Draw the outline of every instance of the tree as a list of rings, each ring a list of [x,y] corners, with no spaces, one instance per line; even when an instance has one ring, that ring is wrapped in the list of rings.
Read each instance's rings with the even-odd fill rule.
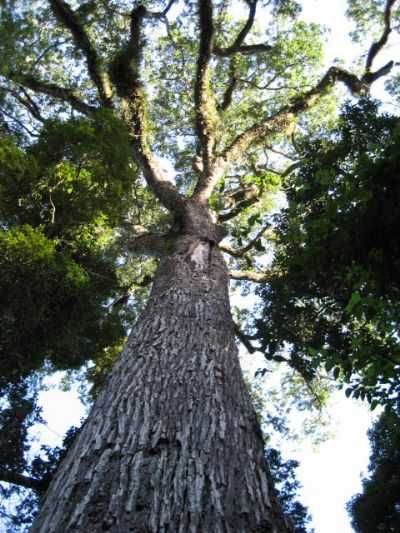
[[[286,515],[290,516],[293,527],[294,533],[308,533],[307,524],[310,519],[306,508],[298,501],[294,498],[300,485],[295,476],[294,470],[299,466],[298,462],[293,460],[283,461],[281,455],[276,449],[270,448],[267,452],[267,459],[271,469],[271,473],[276,487],[278,487],[277,494],[278,499]]]
[[[370,457],[370,463],[368,469],[370,474],[368,478],[363,479],[363,492],[354,496],[347,506],[352,518],[352,524],[355,530],[360,533],[385,532],[395,532],[399,530],[400,524],[400,499],[399,495],[400,475],[399,467],[400,463],[399,450],[400,446],[400,423],[398,407],[385,410],[368,433],[372,451]]]
[[[282,274],[260,291],[265,304],[258,328],[268,358],[274,358],[286,345],[289,362],[302,370],[305,375],[313,376],[322,367],[344,383],[348,383],[346,394],[368,400],[374,408],[378,403],[389,405],[397,400],[400,390],[398,376],[400,358],[398,310],[399,304],[399,250],[396,236],[399,229],[398,180],[399,126],[398,117],[379,112],[378,103],[366,98],[355,105],[346,104],[337,126],[325,137],[308,140],[303,146],[303,160],[296,172],[286,180],[288,207],[277,216],[275,268]]]
[[[150,297],[104,387],[100,390],[91,413],[50,484],[33,531],[285,531],[291,530],[272,494],[260,429],[239,366],[228,297],[228,278],[266,283],[275,274],[255,268],[257,256],[264,252],[262,241],[271,225],[265,210],[280,182],[279,172],[269,167],[268,156],[290,136],[299,117],[317,104],[340,81],[357,97],[366,93],[373,82],[390,72],[393,61],[373,71],[373,65],[390,32],[394,0],[384,3],[382,36],[370,48],[361,76],[334,65],[320,74],[321,45],[319,28],[296,19],[300,7],[292,0],[274,0],[262,6],[272,22],[262,35],[255,25],[257,0],[245,0],[243,21],[231,16],[226,1],[146,2],[129,5],[125,2],[76,2],[73,6],[62,0],[28,2],[8,0],[2,9],[2,119],[7,140],[12,133],[16,150],[26,169],[15,166],[16,177],[8,185],[7,192],[18,184],[1,214],[5,249],[26,249],[23,274],[33,266],[41,288],[43,268],[56,273],[49,284],[56,303],[65,292],[73,304],[61,351],[56,328],[47,330],[46,312],[27,331],[41,330],[43,342],[28,353],[28,346],[15,358],[35,362],[14,374],[22,379],[46,361],[68,367],[70,350],[72,367],[122,339],[117,317],[109,339],[100,340],[111,314],[104,312],[122,285],[114,281],[98,292],[94,282],[106,265],[125,264],[127,252],[160,258]],[[109,242],[99,251],[97,239],[104,225],[119,238],[116,252]],[[17,312],[10,297],[10,330],[26,319]],[[86,284],[87,304],[67,291]],[[20,215],[35,214],[23,227],[14,212],[16,197]],[[322,109],[317,119],[304,121],[302,127],[311,132],[323,115]],[[32,243],[37,241],[43,251],[32,264]],[[93,323],[95,346],[86,342]],[[93,142],[100,121],[104,136]],[[173,163],[175,180],[163,169]],[[221,252],[231,256],[230,273]],[[69,141],[51,143],[58,133]],[[57,324],[62,322],[65,305],[61,306]],[[15,263],[11,251],[5,268]],[[229,234],[230,245],[220,242]],[[78,353],[70,344],[78,340]]]

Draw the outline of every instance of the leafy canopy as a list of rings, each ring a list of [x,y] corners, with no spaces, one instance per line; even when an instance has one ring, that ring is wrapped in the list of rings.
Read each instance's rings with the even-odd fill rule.
[[[285,183],[289,205],[277,218],[276,254],[273,266],[279,273],[269,286],[260,291],[265,304],[262,319],[258,324],[268,359],[287,349],[292,363],[312,375],[322,366],[335,377],[349,383],[345,393],[368,399],[371,403],[388,402],[397,397],[399,388],[397,375],[400,363],[399,327],[399,250],[398,237],[400,216],[398,179],[400,136],[397,117],[378,113],[376,102],[365,100],[356,105],[345,105],[338,125],[329,135],[308,141],[302,145],[303,158],[300,167]]]

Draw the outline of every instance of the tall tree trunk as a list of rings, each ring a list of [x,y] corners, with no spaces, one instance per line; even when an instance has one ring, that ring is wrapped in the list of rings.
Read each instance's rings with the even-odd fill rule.
[[[147,306],[131,334],[124,351],[82,430],[51,484],[41,511],[32,531],[44,533],[85,533],[102,531],[147,533],[288,532],[270,488],[261,433],[240,369],[229,307],[227,270],[218,249],[208,240],[186,235],[178,238],[174,253],[162,261]]]

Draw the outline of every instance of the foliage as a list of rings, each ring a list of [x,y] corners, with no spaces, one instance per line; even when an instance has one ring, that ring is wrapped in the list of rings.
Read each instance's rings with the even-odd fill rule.
[[[122,125],[107,112],[101,111],[92,119],[49,120],[44,125],[38,138],[26,147],[19,137],[8,133],[0,133],[0,297],[2,304],[0,315],[0,384],[3,402],[0,407],[1,442],[0,449],[2,468],[43,481],[54,471],[59,459],[59,450],[41,450],[47,457],[47,467],[41,458],[32,459],[30,452],[29,428],[41,418],[36,402],[41,376],[56,369],[77,369],[91,360],[91,366],[104,368],[110,346],[119,345],[126,335],[126,327],[135,317],[146,289],[139,287],[135,301],[122,306],[116,303],[132,290],[135,281],[140,282],[155,267],[128,257],[124,244],[127,232],[123,225],[127,220],[132,224],[140,222],[140,210],[145,207],[147,220],[154,222],[152,214],[157,208],[153,198],[138,181],[136,167],[132,161],[126,131]],[[17,485],[2,485],[3,513],[9,516],[5,502],[15,502],[16,508],[10,523],[11,532],[29,523],[37,507],[38,494]],[[97,383],[101,380],[96,370],[93,380]],[[132,210],[133,197],[138,201]]]
[[[379,36],[379,32],[381,32],[384,24],[384,17],[382,17],[387,3],[385,0],[349,0],[348,5],[348,14],[354,21],[356,25],[356,29],[353,33],[353,38],[359,42],[363,39],[368,31],[375,31],[375,36]],[[399,7],[395,6],[392,17],[394,22],[398,22],[400,15]]]
[[[281,504],[285,514],[289,517],[293,525],[294,533],[314,533],[308,527],[308,523],[311,519],[308,513],[308,509],[296,499],[298,490],[300,488],[300,484],[295,476],[295,470],[300,464],[294,460],[283,461],[281,454],[275,449],[271,448],[266,450],[266,455],[271,472],[278,498]]]
[[[264,301],[263,318],[257,323],[267,358],[274,358],[278,353],[287,351],[292,364],[312,376],[321,365],[336,378],[349,383],[346,393],[369,400],[374,405],[378,402],[387,402],[399,392],[397,373],[400,361],[399,328],[399,251],[397,235],[399,231],[398,180],[400,131],[397,117],[379,114],[375,102],[367,100],[357,105],[346,105],[338,126],[329,136],[304,143],[302,164],[296,173],[285,182],[289,206],[277,217],[276,256],[273,267],[278,274],[271,284],[260,291]]]
[[[363,492],[354,496],[347,506],[352,518],[352,525],[357,533],[387,533],[391,532],[396,533],[400,528],[400,413],[399,406],[391,408],[384,411],[368,433],[371,446],[371,451],[369,467],[369,476],[363,479]]]
[[[8,406],[1,414],[2,439],[0,439],[0,452],[2,459],[1,469],[19,473],[23,472],[27,479],[37,482],[37,486],[28,489],[16,484],[0,484],[0,515],[2,519],[2,526],[7,533],[28,532],[37,512],[42,497],[51,478],[73,442],[80,429],[72,426],[65,435],[61,446],[53,448],[42,445],[38,454],[33,456],[29,451],[32,438],[27,440],[29,430],[38,422],[42,422],[40,415],[40,410],[35,404],[36,386],[31,380],[22,385],[12,388],[8,395]],[[18,455],[18,464],[14,461]],[[17,449],[20,453],[16,454]]]
[[[136,168],[131,160],[126,131],[118,121],[105,112],[99,112],[94,120],[74,119],[62,122],[47,121],[36,142],[26,148],[22,147],[8,134],[0,138],[1,181],[0,218],[0,265],[1,273],[0,292],[2,301],[1,322],[0,361],[4,383],[11,378],[15,368],[9,364],[10,359],[14,360],[20,374],[26,375],[33,370],[38,370],[44,360],[49,360],[58,368],[77,367],[100,351],[124,336],[121,311],[111,313],[106,303],[125,289],[121,285],[124,267],[116,268],[117,259],[121,252],[114,229],[129,216],[133,195],[141,195],[144,206],[148,201],[135,182]]]
[[[29,428],[35,423],[41,421],[40,410],[35,406],[36,392],[31,390],[26,382],[18,384],[18,386],[9,386],[5,396],[2,399],[3,408],[0,414],[0,421],[2,429],[0,436],[0,446],[2,461],[2,468],[6,468],[14,471],[21,471],[25,465],[25,452],[29,449],[26,441]]]
[[[279,433],[285,441],[297,438],[289,430],[286,418],[292,407],[287,404],[299,404],[299,398],[295,396],[298,392],[289,385],[286,389],[279,392],[275,390],[271,392],[258,378],[251,379],[246,374],[246,381],[263,433],[265,444],[265,453],[274,487],[274,493],[279,501],[286,516],[290,518],[293,528],[293,533],[313,533],[314,530],[309,530],[307,526],[311,518],[306,507],[297,500],[301,483],[297,480],[295,471],[300,464],[294,460],[284,460],[281,453],[275,447],[274,434]],[[278,409],[281,401],[284,405],[282,410]],[[288,396],[290,400],[286,401]]]
[[[268,369],[259,369],[253,379],[247,378],[253,402],[255,406],[264,435],[270,446],[277,448],[283,443],[290,441],[297,442],[306,439],[312,442],[316,446],[325,441],[331,436],[330,427],[330,419],[327,413],[328,403],[330,395],[334,388],[332,381],[325,376],[315,377],[312,381],[306,380],[299,372],[277,362],[269,362]]]

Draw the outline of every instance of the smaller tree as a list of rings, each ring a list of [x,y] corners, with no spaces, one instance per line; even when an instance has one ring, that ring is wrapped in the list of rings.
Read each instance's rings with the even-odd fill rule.
[[[357,533],[397,533],[400,529],[400,403],[396,409],[387,409],[380,417],[369,432],[369,437],[372,449],[369,467],[370,477],[363,479],[363,492],[354,496],[347,506],[352,518],[352,525]]]
[[[300,487],[300,483],[296,478],[296,469],[299,465],[298,461],[292,460],[284,461],[280,452],[273,448],[269,448],[266,452],[266,454],[275,486],[276,495],[283,510],[288,517],[290,517],[293,527],[293,533],[312,533],[315,531],[308,528],[308,524],[311,518],[306,507],[301,502],[297,500],[297,494]]]
[[[400,219],[399,201],[400,183],[398,178],[400,137],[397,117],[379,113],[377,104],[367,98],[358,104],[345,106],[336,129],[323,137],[297,144],[302,156],[300,167],[285,182],[288,195],[288,207],[277,216],[276,254],[273,267],[277,275],[260,292],[264,302],[263,317],[257,322],[267,359],[282,358],[281,351],[289,362],[311,380],[321,366],[348,385],[345,394],[368,399],[372,404],[392,402],[399,392],[398,370],[400,366],[399,319],[400,293],[400,254],[398,239]]]

